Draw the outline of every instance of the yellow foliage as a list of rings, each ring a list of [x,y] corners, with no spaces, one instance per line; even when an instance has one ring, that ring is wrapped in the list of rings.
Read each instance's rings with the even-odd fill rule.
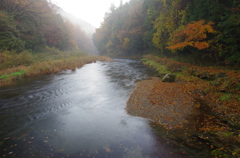
[[[162,51],[169,39],[169,37],[174,31],[176,27],[177,25],[178,27],[178,23],[176,19],[180,19],[183,20],[184,16],[184,10],[176,10],[176,8],[182,3],[178,0],[175,0],[168,4],[166,0],[163,0],[163,5],[164,5],[163,9],[159,15],[159,17],[155,20],[154,25],[154,29],[156,29],[156,31],[153,35],[152,41],[154,45]],[[182,14],[179,13],[181,12]]]
[[[130,43],[130,39],[126,38],[125,37],[123,44],[123,48],[126,49],[128,48]]]

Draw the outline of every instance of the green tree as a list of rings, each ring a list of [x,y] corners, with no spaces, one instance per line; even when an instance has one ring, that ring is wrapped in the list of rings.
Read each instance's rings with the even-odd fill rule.
[[[183,25],[185,21],[186,11],[186,6],[182,6],[182,0],[171,0],[165,1],[167,0],[161,0],[161,10],[158,17],[157,18],[154,23],[154,27],[156,30],[153,37],[153,42],[154,46],[158,48],[161,52],[166,54],[167,50],[165,49],[169,42],[170,38],[175,31],[179,26]]]
[[[24,46],[24,42],[19,38],[19,33],[17,29],[16,30],[16,25],[14,20],[12,16],[11,17],[8,13],[1,11],[0,12],[0,50],[10,50],[8,51],[16,50],[20,51],[23,50]]]

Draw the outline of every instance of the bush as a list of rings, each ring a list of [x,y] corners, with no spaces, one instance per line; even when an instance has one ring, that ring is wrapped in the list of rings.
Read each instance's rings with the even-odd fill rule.
[[[24,51],[18,54],[14,52],[5,51],[0,53],[0,70],[4,69],[11,68],[22,65],[27,66],[33,63],[34,61],[34,59],[31,53],[28,52],[30,51]]]
[[[48,54],[53,55],[57,55],[61,54],[61,51],[58,49],[54,47],[50,47],[46,46],[44,50],[42,50]]]

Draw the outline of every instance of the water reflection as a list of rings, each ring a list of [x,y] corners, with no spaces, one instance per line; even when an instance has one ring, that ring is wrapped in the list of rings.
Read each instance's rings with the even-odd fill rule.
[[[128,98],[134,87],[135,82],[149,77],[151,71],[142,65],[138,61],[130,60],[120,60],[110,63],[100,62],[89,64],[73,72],[68,71],[59,73],[56,75],[45,76],[45,78],[16,86],[8,89],[1,89],[0,93],[1,99],[0,109],[1,133],[1,149],[0,154],[9,157],[27,157],[31,156],[44,157],[98,157],[102,158],[109,157],[119,158],[128,157],[132,158],[151,157],[182,157],[182,154],[175,152],[162,140],[160,140],[149,125],[148,120],[141,118],[127,115],[124,109]]]

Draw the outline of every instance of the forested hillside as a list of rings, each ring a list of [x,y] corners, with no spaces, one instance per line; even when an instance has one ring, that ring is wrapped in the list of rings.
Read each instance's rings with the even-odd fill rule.
[[[161,56],[189,59],[193,61],[203,62],[208,61],[208,62],[220,65],[239,65],[240,61],[240,1],[236,0],[130,0],[130,2],[116,8],[112,5],[109,12],[106,13],[104,21],[99,29],[97,29],[94,35],[94,42],[101,54],[105,54],[113,56],[130,56],[154,52]]]
[[[98,52],[96,48],[93,43],[92,38],[93,33],[94,33],[96,28],[89,23],[83,20],[78,18],[73,15],[66,12],[62,9],[61,8],[56,12],[58,13],[62,16],[65,21],[70,21],[75,27],[76,28],[80,29],[82,33],[75,32],[75,37],[78,37],[79,40],[77,41],[79,44],[79,46],[77,46],[89,54],[95,55],[99,53]]]
[[[50,2],[46,0],[1,0],[0,3],[0,51],[14,51],[18,53],[24,50],[29,50],[32,52],[43,52],[46,47],[53,47],[58,49],[62,51],[79,50],[84,51],[88,53],[93,53],[91,38],[88,37],[81,27],[75,25],[67,19],[63,19],[57,12],[60,8]]]

